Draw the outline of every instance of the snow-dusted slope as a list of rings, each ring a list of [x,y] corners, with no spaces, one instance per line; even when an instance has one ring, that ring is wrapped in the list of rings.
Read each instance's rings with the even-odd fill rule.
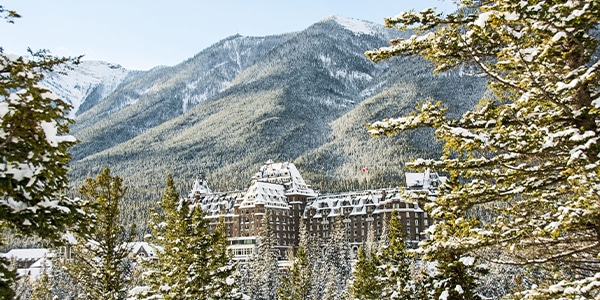
[[[344,17],[339,15],[331,15],[322,21],[327,21],[332,20],[336,22],[346,29],[353,32],[357,34],[373,35],[382,31],[382,26],[377,24],[366,21]]]
[[[73,118],[87,97],[94,93],[97,98],[102,99],[116,90],[117,88],[131,72],[119,65],[98,61],[83,61],[78,65],[74,66],[73,70],[67,70],[65,74],[60,74],[54,73],[47,76],[43,84],[52,90],[60,97],[73,105],[73,108],[69,115]]]

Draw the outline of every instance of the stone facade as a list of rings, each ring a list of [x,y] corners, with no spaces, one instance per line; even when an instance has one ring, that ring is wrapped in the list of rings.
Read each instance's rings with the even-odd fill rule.
[[[301,219],[310,234],[327,241],[336,217],[343,218],[349,243],[354,251],[366,241],[371,225],[376,237],[381,235],[384,223],[388,222],[392,211],[397,210],[402,222],[405,226],[409,243],[425,239],[423,232],[433,222],[418,203],[401,199],[399,188],[318,195],[303,179],[293,163],[275,163],[268,161],[252,179],[250,186],[246,191],[236,191],[220,193],[211,192],[205,179],[196,179],[189,196],[202,206],[207,218],[211,220],[210,226],[213,230],[222,218],[226,226],[230,244],[229,249],[236,259],[245,259],[255,251],[256,241],[262,219],[268,210],[271,218],[270,223],[277,239],[277,247],[280,251],[280,259],[285,260],[287,251],[296,249],[298,243]],[[434,173],[406,173],[408,189],[425,191],[434,195],[438,184],[445,179]]]

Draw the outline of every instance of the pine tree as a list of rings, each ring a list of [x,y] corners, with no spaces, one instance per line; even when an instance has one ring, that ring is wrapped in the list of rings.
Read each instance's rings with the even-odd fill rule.
[[[337,281],[336,283],[338,277],[335,269],[328,269],[330,270],[326,273],[327,275],[324,282],[325,284],[322,297],[316,299],[329,300],[334,300],[341,299],[341,298],[338,291],[338,286]]]
[[[326,243],[320,277],[321,284],[326,284],[324,291],[326,294],[329,293],[334,297],[338,297],[335,299],[340,299],[344,293],[348,290],[348,284],[351,277],[350,248],[346,233],[346,229],[341,217],[337,217],[333,225],[331,237]],[[322,295],[313,295],[318,298],[326,296]],[[328,287],[329,282],[334,286]]]
[[[68,126],[72,121],[65,115],[71,106],[40,84],[45,74],[66,63],[77,63],[79,59],[60,58],[49,55],[46,51],[30,52],[28,58],[4,54],[0,46],[0,202],[0,227],[11,230],[22,236],[38,236],[53,244],[58,243],[62,232],[80,219],[79,202],[65,197],[62,193],[68,186],[67,173],[70,156],[67,149],[77,142],[73,136],[68,135]],[[4,258],[0,258],[0,297],[9,298],[15,296],[10,287],[17,275],[8,268],[8,263]],[[11,23],[20,16],[15,12],[0,6],[0,17]]]
[[[381,272],[378,277],[382,278],[383,292],[382,291],[383,298],[390,299],[410,299],[411,293],[408,288],[411,277],[411,259],[405,245],[406,233],[399,217],[397,211],[393,211],[389,219],[388,233],[386,239],[388,241],[386,247],[382,248],[379,258],[383,265],[379,269]]]
[[[248,262],[246,270],[248,281],[243,288],[244,293],[253,299],[260,300],[273,300],[277,299],[277,294],[280,283],[280,276],[278,265],[278,250],[274,247],[276,243],[275,235],[271,227],[271,212],[267,208],[260,224],[260,230],[257,242],[257,251]]]
[[[68,262],[62,260],[55,255],[52,259],[52,267],[50,271],[51,285],[52,296],[61,299],[80,299],[81,289],[78,284],[71,276],[66,270],[67,269],[66,265]]]
[[[121,224],[119,205],[125,195],[126,190],[122,185],[122,179],[116,176],[111,176],[110,171],[107,167],[98,175],[96,179],[88,178],[85,183],[80,187],[79,192],[83,199],[91,203],[85,207],[86,212],[90,217],[89,228],[76,231],[74,235],[78,242],[73,248],[73,258],[66,266],[70,274],[84,290],[83,299],[103,299],[110,300],[125,299],[129,286],[131,267],[131,263],[128,258],[130,251],[126,231]]]
[[[478,105],[458,118],[448,115],[442,103],[424,102],[419,105],[418,112],[406,117],[388,119],[370,124],[369,133],[379,136],[422,127],[433,127],[437,138],[444,142],[444,154],[437,160],[419,159],[407,165],[418,170],[429,168],[445,171],[450,176],[438,194],[426,207],[431,217],[439,221],[429,229],[429,240],[422,243],[419,251],[425,259],[438,262],[440,273],[433,285],[447,284],[436,294],[452,299],[462,299],[474,294],[480,257],[479,253],[502,251],[510,255],[508,263],[525,265],[532,275],[540,274],[534,285],[514,296],[532,299],[561,298],[600,298],[600,190],[600,148],[598,141],[600,121],[598,38],[597,30],[600,18],[600,1],[537,1],[460,1],[461,7],[457,12],[443,16],[430,9],[419,12],[407,12],[385,20],[388,26],[403,29],[411,27],[418,33],[407,39],[394,39],[391,46],[366,52],[367,56],[376,62],[395,56],[420,55],[434,63],[436,73],[462,67],[468,75],[477,72],[487,78],[491,93],[484,95]],[[487,217],[479,220],[472,212],[476,209],[485,211]]]
[[[33,284],[33,289],[32,294],[30,300],[52,300],[51,285],[51,281],[49,277],[47,271],[45,258],[42,262],[42,266],[40,276]]]
[[[308,300],[311,289],[312,269],[304,245],[300,244],[297,250],[294,258],[293,256],[293,263],[287,275],[281,276],[281,284],[278,289],[278,296],[280,300]]]
[[[300,239],[298,247],[295,257],[292,257],[293,263],[288,272],[288,274],[281,276],[281,285],[277,291],[280,300],[306,300],[310,299],[310,292],[312,288],[312,275],[313,267],[306,249],[306,248],[309,243],[305,222],[300,218]]]
[[[389,245],[389,218],[387,214],[383,214],[383,218],[381,231],[379,239],[377,245],[378,243],[377,253],[381,255],[381,250],[388,247]]]
[[[378,250],[378,243],[376,242],[375,233],[375,225],[371,221],[368,228],[366,241],[364,244],[364,251],[370,255],[370,253],[376,253]]]
[[[178,195],[171,173],[167,178],[165,191],[159,206],[163,212],[153,212],[151,226],[153,240],[157,248],[157,258],[153,258],[148,261],[145,279],[148,289],[145,296],[153,299],[157,297],[164,299],[235,299],[238,295],[231,281],[233,268],[229,263],[226,232],[222,222],[213,233],[209,232],[208,221],[201,207],[192,203],[190,199],[182,198]]]
[[[18,278],[18,279],[13,285],[12,289],[14,292],[14,296],[10,297],[6,297],[5,299],[30,299],[33,291],[33,284],[28,276],[22,276]]]
[[[350,291],[354,299],[368,300],[389,299],[387,298],[382,298],[382,283],[378,268],[379,266],[379,261],[374,253],[375,252],[366,253],[365,249],[361,246],[358,251],[358,260],[354,266],[353,279],[352,283],[350,287]]]

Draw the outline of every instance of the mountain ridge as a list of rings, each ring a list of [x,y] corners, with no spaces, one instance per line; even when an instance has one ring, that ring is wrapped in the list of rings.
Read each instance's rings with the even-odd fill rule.
[[[419,156],[433,157],[442,151],[429,131],[423,130],[377,140],[368,136],[363,124],[385,117],[401,115],[412,111],[418,101],[429,99],[447,100],[452,111],[463,111],[474,104],[485,90],[485,83],[482,79],[457,71],[440,76],[433,75],[429,63],[417,57],[398,58],[383,64],[372,63],[363,55],[364,51],[385,45],[393,38],[410,34],[388,29],[373,23],[331,15],[301,31],[264,37],[230,36],[203,50],[193,57],[173,67],[163,67],[145,72],[125,82],[112,93],[76,117],[72,133],[82,141],[72,149],[71,183],[75,188],[87,177],[93,177],[107,165],[116,174],[124,178],[139,201],[155,201],[167,172],[172,172],[181,187],[188,186],[199,172],[205,173],[214,190],[243,189],[256,169],[267,160],[294,162],[308,181],[323,191],[360,189],[402,185],[404,162]],[[360,170],[366,166],[370,167],[368,178]]]

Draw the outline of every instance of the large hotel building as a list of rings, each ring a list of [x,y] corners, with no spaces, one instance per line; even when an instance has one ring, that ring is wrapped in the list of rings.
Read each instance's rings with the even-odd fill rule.
[[[268,210],[271,218],[270,223],[277,240],[281,260],[285,260],[287,251],[295,249],[298,245],[300,219],[304,221],[307,231],[312,235],[326,241],[333,227],[335,218],[341,217],[346,228],[347,238],[354,252],[366,241],[369,229],[372,225],[376,236],[380,235],[384,222],[388,222],[391,212],[397,210],[407,233],[408,242],[415,243],[425,238],[423,231],[431,224],[432,220],[418,203],[401,198],[399,188],[328,194],[318,194],[304,180],[294,164],[288,162],[276,163],[269,161],[254,176],[248,189],[244,191],[220,192],[212,192],[204,179],[200,178],[195,181],[189,196],[201,205],[210,221],[211,230],[218,224],[220,218],[224,219],[230,244],[229,249],[234,255],[234,259],[245,259],[255,251],[257,237],[259,233],[262,219]],[[437,186],[446,179],[434,173],[406,173],[407,188],[427,191],[432,194],[436,194]]]

